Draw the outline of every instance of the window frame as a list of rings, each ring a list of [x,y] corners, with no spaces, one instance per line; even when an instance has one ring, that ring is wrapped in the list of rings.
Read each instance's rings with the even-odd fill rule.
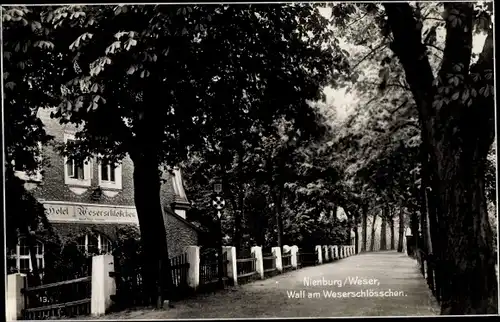
[[[113,244],[111,240],[106,236],[101,233],[95,233],[94,235],[97,239],[97,246],[99,254],[103,254],[103,241],[104,242],[106,242],[108,247],[108,251],[104,253],[105,254],[109,254],[111,253],[113,248],[112,246]],[[78,245],[79,249],[81,249],[80,246],[84,246],[83,247],[83,252],[88,255],[89,245],[89,234],[85,234],[85,235],[79,237],[84,237],[84,244],[82,245],[79,242]]]
[[[115,163],[114,171],[115,181],[103,180],[102,177],[102,166],[104,165],[102,159],[97,162],[98,166],[98,184],[101,188],[115,190],[122,190],[122,164],[120,163]],[[106,166],[108,167],[108,177],[110,177],[111,169],[111,164],[108,163]]]
[[[68,156],[64,156],[64,179],[66,185],[77,186],[90,187],[91,183],[92,175],[92,161],[90,158],[83,161],[83,179],[74,178],[70,176],[68,169],[68,164],[71,160],[73,164],[72,168],[74,173],[75,165],[75,161],[70,159]],[[75,140],[75,135],[71,133],[64,133],[64,141],[65,145],[69,140]]]
[[[7,257],[10,259],[14,258],[16,263],[16,268],[18,272],[21,272],[21,268],[20,266],[21,260],[28,260],[30,273],[33,269],[33,264],[31,259],[31,255],[29,249],[27,254],[21,255],[21,243],[26,241],[26,237],[22,236],[18,238],[18,241],[16,247],[14,255],[12,249],[10,253]],[[45,265],[45,261],[44,257],[45,247],[44,243],[36,239],[37,246],[40,247],[36,249],[41,249],[41,254],[38,253],[35,255],[37,262],[41,263],[37,269],[44,269]],[[25,247],[29,247],[26,244]]]

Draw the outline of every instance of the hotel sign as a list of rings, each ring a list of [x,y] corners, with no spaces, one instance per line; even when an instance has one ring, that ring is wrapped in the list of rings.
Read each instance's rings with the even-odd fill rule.
[[[99,223],[138,224],[138,219],[135,207],[116,206],[110,205],[88,204],[57,202],[43,202],[47,219],[51,222],[62,222]]]

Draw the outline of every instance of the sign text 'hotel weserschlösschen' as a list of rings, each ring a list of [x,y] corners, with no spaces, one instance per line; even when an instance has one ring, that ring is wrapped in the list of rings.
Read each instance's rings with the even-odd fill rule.
[[[44,205],[47,218],[50,222],[68,222],[107,223],[130,224],[138,224],[138,219],[135,207],[118,206],[110,205],[87,204],[60,202],[52,202],[44,201],[43,204]]]

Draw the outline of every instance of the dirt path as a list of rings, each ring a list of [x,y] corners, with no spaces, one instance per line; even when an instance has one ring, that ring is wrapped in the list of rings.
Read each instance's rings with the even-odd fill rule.
[[[106,315],[104,319],[184,319],[207,318],[259,318],[282,317],[329,317],[372,316],[410,316],[435,315],[439,314],[439,309],[435,301],[431,296],[423,278],[418,272],[415,261],[400,253],[392,252],[378,252],[354,256],[331,263],[289,272],[270,278],[215,293],[204,294],[175,303],[175,308],[164,310],[140,309]],[[354,285],[357,278],[371,279],[371,285]],[[313,280],[326,285],[313,285]]]

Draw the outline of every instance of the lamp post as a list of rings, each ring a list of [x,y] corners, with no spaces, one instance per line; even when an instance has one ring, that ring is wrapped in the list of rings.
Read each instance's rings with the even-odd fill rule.
[[[212,200],[212,204],[217,212],[219,232],[219,237],[218,260],[218,269],[219,287],[223,289],[223,250],[222,252],[223,242],[222,225],[221,221],[222,211],[225,206],[225,201],[221,195],[222,191],[222,184],[217,181],[214,185],[214,196]]]

